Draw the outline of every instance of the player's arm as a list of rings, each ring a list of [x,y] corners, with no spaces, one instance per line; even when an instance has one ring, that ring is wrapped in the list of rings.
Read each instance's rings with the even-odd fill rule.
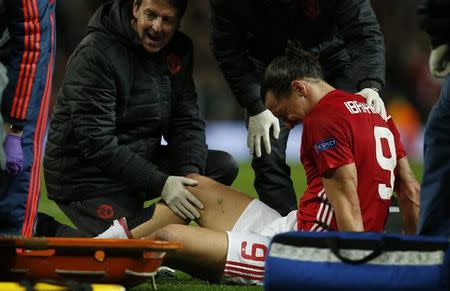
[[[404,157],[397,161],[398,172],[396,179],[396,186],[395,190],[397,194],[398,201],[403,224],[404,232],[408,234],[415,234],[419,216],[420,202],[420,186],[415,177],[410,167],[407,157]]]
[[[364,231],[362,218],[357,190],[357,172],[354,162],[334,169],[327,170],[322,176],[322,180],[327,197],[335,211],[336,220],[339,231]]]

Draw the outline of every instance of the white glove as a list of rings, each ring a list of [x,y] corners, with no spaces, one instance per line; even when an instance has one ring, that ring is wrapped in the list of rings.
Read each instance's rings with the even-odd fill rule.
[[[249,117],[247,144],[250,150],[250,154],[253,155],[255,152],[257,157],[261,157],[261,137],[264,143],[265,149],[267,154],[270,154],[271,150],[270,140],[269,136],[270,128],[273,127],[273,135],[275,139],[278,139],[279,134],[280,130],[279,120],[272,114],[270,110],[266,109],[266,110],[256,115]]]
[[[191,186],[195,186],[199,183],[196,181],[188,178],[177,176],[169,176],[165,184],[161,193],[161,196],[163,200],[173,212],[183,219],[187,219],[188,218],[192,220],[200,217],[200,214],[196,208],[191,204],[193,204],[200,209],[204,207],[200,200],[191,193],[186,189],[185,185]]]
[[[370,88],[365,88],[358,93],[357,94],[362,96],[366,99],[366,103],[373,108],[376,113],[380,114],[382,118],[386,121],[387,119],[387,115],[384,103],[380,96],[379,95],[376,91]]]
[[[450,75],[450,49],[448,44],[445,44],[438,46],[432,50],[430,55],[429,62],[430,70],[433,75],[438,78],[444,78]]]

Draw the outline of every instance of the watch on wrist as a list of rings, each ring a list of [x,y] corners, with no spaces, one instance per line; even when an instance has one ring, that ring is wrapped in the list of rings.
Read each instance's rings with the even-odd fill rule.
[[[18,125],[12,124],[8,124],[8,126],[13,133],[15,134],[19,134],[23,131],[23,127]]]

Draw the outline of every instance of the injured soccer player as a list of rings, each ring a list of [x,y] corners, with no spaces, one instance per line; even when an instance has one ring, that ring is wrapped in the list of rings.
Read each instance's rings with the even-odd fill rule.
[[[250,284],[259,284],[263,283],[265,262],[270,241],[275,234],[290,231],[361,231],[382,232],[388,217],[391,198],[395,190],[399,204],[405,233],[415,233],[419,210],[419,186],[411,170],[397,130],[390,116],[386,121],[366,104],[362,96],[337,90],[323,80],[322,72],[316,58],[290,43],[285,55],[274,60],[267,69],[262,84],[262,93],[265,98],[267,107],[290,127],[303,122],[301,149],[301,161],[306,173],[307,186],[296,210],[283,217],[262,202],[231,188],[199,175],[188,175],[192,179],[198,181],[198,185],[187,187],[205,206],[197,222],[200,227],[184,225],[170,218],[156,223],[150,220],[132,229],[129,237],[163,240],[183,243],[183,247],[179,252],[168,255],[165,264],[200,278],[214,281]],[[123,229],[126,224],[117,224],[99,237],[111,237],[112,229]],[[168,212],[162,203],[158,209]],[[168,225],[158,229],[163,223]]]

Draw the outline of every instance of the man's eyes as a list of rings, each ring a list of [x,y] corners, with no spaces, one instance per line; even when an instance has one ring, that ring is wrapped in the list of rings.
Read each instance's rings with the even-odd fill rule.
[[[176,17],[166,16],[162,16],[162,21],[165,23],[171,24],[175,24],[177,21]],[[159,16],[159,15],[153,12],[150,11],[145,13],[147,19],[152,21],[153,20],[157,19]]]
[[[147,18],[147,19],[152,20],[156,19],[158,16],[156,13],[150,12],[146,12],[145,14]]]

